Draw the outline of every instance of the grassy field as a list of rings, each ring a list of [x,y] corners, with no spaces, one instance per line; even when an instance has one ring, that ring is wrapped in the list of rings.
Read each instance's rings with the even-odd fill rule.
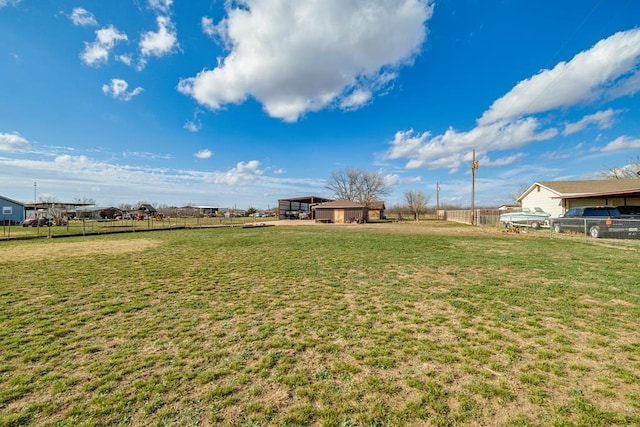
[[[202,229],[30,241],[0,241],[0,426],[26,425],[75,426],[132,425],[326,426],[481,425],[528,426],[640,426],[640,241],[587,243],[430,221],[418,224]]]

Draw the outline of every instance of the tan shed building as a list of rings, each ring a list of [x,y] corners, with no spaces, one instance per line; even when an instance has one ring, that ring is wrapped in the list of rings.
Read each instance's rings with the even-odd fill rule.
[[[351,201],[342,199],[321,204],[314,207],[316,222],[341,223],[362,223],[368,221],[368,208],[361,204]]]
[[[368,216],[368,221],[375,220],[380,220],[386,218],[385,211],[386,207],[383,201],[377,201],[369,203]]]

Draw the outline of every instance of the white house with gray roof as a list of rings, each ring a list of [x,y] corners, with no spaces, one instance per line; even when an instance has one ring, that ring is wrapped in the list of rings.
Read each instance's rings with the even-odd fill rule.
[[[564,213],[571,207],[590,206],[611,206],[640,205],[640,179],[608,179],[606,180],[562,181],[542,181],[533,183],[518,199],[522,207],[532,209],[538,206],[555,218]]]

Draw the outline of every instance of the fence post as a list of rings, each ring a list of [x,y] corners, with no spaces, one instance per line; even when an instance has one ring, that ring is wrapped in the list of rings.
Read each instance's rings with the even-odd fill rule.
[[[585,218],[583,220],[584,232],[584,236],[585,244],[587,241],[588,234],[587,225],[587,219]]]

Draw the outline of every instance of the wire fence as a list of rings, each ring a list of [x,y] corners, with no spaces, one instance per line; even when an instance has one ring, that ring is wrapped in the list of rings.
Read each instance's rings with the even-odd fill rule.
[[[0,234],[0,240],[67,237],[117,233],[140,232],[156,230],[182,229],[186,228],[231,227],[265,224],[269,223],[274,218],[236,217],[181,217],[161,218],[149,217],[141,220],[131,219],[107,220],[77,219],[70,220],[62,225],[56,225],[50,224],[42,225],[37,221],[32,225],[25,226],[6,223],[2,225],[2,230]]]
[[[623,240],[640,240],[640,219],[631,218],[619,219],[610,219],[604,218],[595,220],[593,219],[581,218],[568,221],[556,218],[551,218],[547,221],[537,225],[535,220],[522,221],[517,223],[499,224],[498,227],[504,227],[507,231],[511,231],[517,233],[534,233],[541,236],[546,236],[552,239],[571,239],[587,241],[602,241],[610,239]]]
[[[71,220],[63,225],[40,225],[24,227],[20,224],[3,223],[0,233],[0,240],[9,240],[66,237],[162,230],[193,228],[242,227],[275,224],[275,218],[235,217],[187,217],[159,218],[149,217],[142,220],[129,219],[123,220]],[[516,223],[510,223],[508,227],[499,222],[499,210],[479,209],[475,213],[476,225],[482,226],[503,228],[515,233],[532,233],[550,238],[575,239],[586,241],[601,241],[605,239],[628,240],[640,240],[640,219],[630,218],[609,220],[605,219],[594,220],[585,218],[569,221],[565,218],[560,221],[554,218],[541,223],[536,220],[526,220]],[[439,219],[467,224],[471,224],[471,210],[448,210],[441,211]]]
[[[554,219],[552,218],[550,224],[551,236],[564,233],[572,233],[580,235],[586,238],[640,239],[640,219],[630,218],[562,218]]]

